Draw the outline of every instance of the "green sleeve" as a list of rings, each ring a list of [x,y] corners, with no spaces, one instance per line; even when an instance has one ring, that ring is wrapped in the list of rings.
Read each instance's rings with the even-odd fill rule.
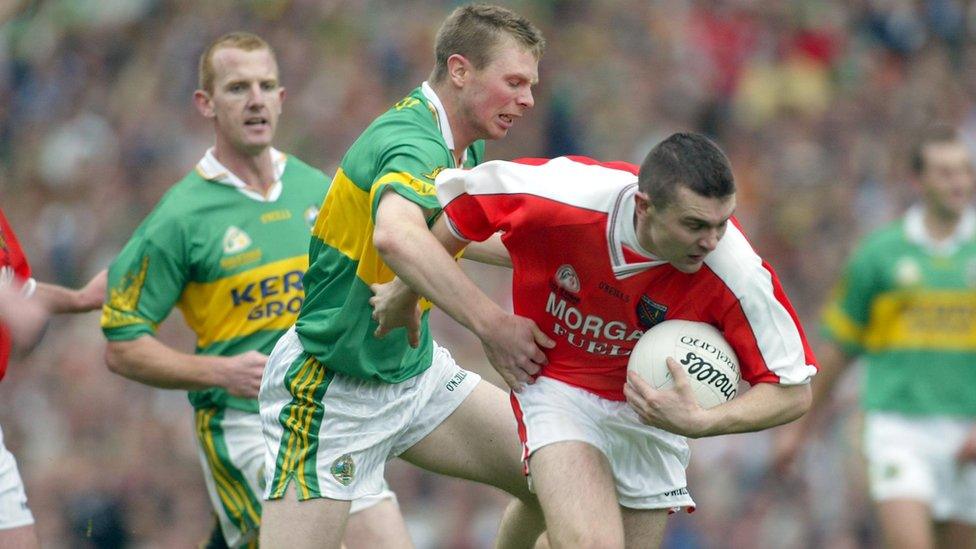
[[[850,258],[840,280],[835,287],[823,314],[821,330],[824,337],[842,346],[848,354],[857,354],[863,352],[863,334],[868,323],[874,298],[881,289],[881,268],[877,261],[878,256],[865,246],[861,246]]]
[[[440,206],[436,194],[434,182],[437,172],[444,168],[447,160],[444,147],[433,139],[421,137],[401,141],[391,147],[381,156],[376,178],[372,183],[371,192],[371,216],[374,222],[380,196],[387,190],[392,190],[426,210],[439,210]]]
[[[158,325],[166,318],[183,291],[189,270],[186,252],[184,231],[174,222],[153,222],[152,217],[138,230],[109,268],[109,294],[107,302],[104,306],[101,323],[104,334],[111,341],[135,339],[145,334],[154,334]]]

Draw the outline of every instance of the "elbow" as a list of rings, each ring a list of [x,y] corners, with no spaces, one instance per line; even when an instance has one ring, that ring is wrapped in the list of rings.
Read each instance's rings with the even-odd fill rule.
[[[373,245],[383,261],[389,264],[391,259],[398,257],[402,247],[403,239],[402,234],[398,235],[396,231],[385,225],[377,225],[374,230],[373,235]]]
[[[792,409],[794,418],[793,416],[790,420],[791,421],[798,419],[807,413],[811,408],[813,400],[810,384],[805,384],[794,388],[794,396]]]
[[[124,354],[116,343],[110,342],[106,347],[104,358],[105,364],[109,371],[119,375],[125,375],[125,366]]]

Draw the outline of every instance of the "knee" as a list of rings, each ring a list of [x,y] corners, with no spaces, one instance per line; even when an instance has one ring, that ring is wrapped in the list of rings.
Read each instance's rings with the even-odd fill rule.
[[[625,545],[623,533],[597,528],[591,529],[574,528],[570,531],[554,532],[551,528],[548,532],[550,545],[553,549],[570,548],[593,549],[623,549]]]

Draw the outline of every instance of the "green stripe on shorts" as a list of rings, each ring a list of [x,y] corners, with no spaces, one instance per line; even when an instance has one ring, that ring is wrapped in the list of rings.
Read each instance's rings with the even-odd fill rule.
[[[196,409],[196,426],[198,439],[203,450],[226,515],[243,535],[258,528],[260,523],[261,502],[251,490],[242,472],[232,461],[227,447],[221,422],[224,416],[224,409],[212,408]]]
[[[283,497],[289,481],[294,478],[298,483],[298,498],[302,500],[321,496],[316,471],[316,459],[318,443],[318,435],[324,410],[321,401],[335,373],[327,370],[323,364],[309,354],[302,354],[293,362],[285,376],[284,382],[292,396],[292,401],[283,408],[279,418],[283,431],[277,456],[270,497],[274,499]]]

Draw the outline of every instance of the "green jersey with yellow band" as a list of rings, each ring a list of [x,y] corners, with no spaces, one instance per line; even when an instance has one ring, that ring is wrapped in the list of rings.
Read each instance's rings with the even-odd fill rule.
[[[411,349],[402,330],[396,330],[380,341],[372,335],[378,325],[371,319],[370,284],[392,281],[394,273],[380,258],[372,242],[375,214],[382,192],[395,192],[422,208],[431,224],[441,210],[433,186],[435,175],[443,168],[455,166],[452,137],[442,108],[434,92],[425,84],[375,120],[354,143],[342,160],[315,226],[309,252],[310,265],[305,278],[306,300],[298,319],[296,329],[304,349],[329,368],[347,375],[390,383],[398,383],[422,373],[431,365],[433,345],[428,325],[429,303],[424,305],[421,327],[421,344]],[[470,167],[482,162],[485,143],[478,141],[465,151],[463,166]]]
[[[278,181],[264,197],[247,189],[209,153],[195,169],[170,189],[133,235],[109,269],[109,298],[102,312],[102,328],[109,341],[133,340],[145,334],[152,334],[176,305],[197,337],[196,354],[230,356],[254,350],[269,355],[279,337],[294,324],[304,299],[303,276],[308,264],[307,256],[308,236],[329,181],[323,173],[290,156],[272,150]],[[190,401],[196,408],[229,407],[257,413],[257,400],[230,396],[223,388],[189,392]]]
[[[824,315],[823,334],[852,354],[862,354],[866,364],[866,376],[862,390],[862,403],[866,409],[921,415],[976,416],[976,255],[976,214],[967,211],[953,237],[944,242],[933,243],[924,229],[922,209],[916,206],[904,218],[870,235],[854,253]]]

